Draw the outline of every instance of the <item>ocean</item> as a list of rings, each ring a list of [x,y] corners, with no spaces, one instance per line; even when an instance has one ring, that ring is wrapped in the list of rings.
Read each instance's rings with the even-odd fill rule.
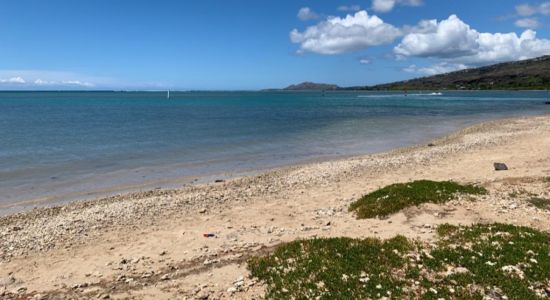
[[[423,93],[355,92],[171,92],[168,100],[165,92],[0,92],[0,215],[43,205],[98,197],[122,192],[163,187],[177,187],[216,179],[249,174],[262,170],[303,162],[384,151],[392,148],[427,142],[432,139],[469,125],[498,118],[548,113],[550,94],[546,92],[463,92]]]

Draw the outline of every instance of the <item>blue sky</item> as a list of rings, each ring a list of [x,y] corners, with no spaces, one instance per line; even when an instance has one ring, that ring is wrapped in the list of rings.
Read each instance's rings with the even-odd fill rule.
[[[252,0],[186,1],[137,1],[5,0],[0,9],[0,89],[143,89],[147,90],[180,89],[258,89],[284,86],[303,81],[335,83],[344,86],[375,84],[503,61],[523,59],[550,53],[550,1],[484,0],[480,1],[434,0],[282,1]]]

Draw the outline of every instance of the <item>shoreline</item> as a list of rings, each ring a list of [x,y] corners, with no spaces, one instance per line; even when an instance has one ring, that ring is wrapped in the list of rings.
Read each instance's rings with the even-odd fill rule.
[[[241,175],[225,177],[217,174],[190,176],[186,176],[171,180],[173,184],[182,179],[201,178],[197,184],[184,185],[183,187],[173,188],[147,188],[147,186],[157,185],[156,181],[152,183],[138,184],[113,194],[80,200],[65,200],[58,203],[44,204],[44,206],[24,209],[13,213],[0,214],[0,224],[2,224],[2,220],[17,215],[23,215],[33,213],[41,213],[42,210],[57,210],[67,207],[73,207],[77,210],[80,206],[87,207],[111,201],[118,201],[118,199],[122,199],[138,197],[142,195],[162,194],[174,192],[184,192],[188,189],[194,190],[196,188],[200,189],[219,184],[216,180],[221,180],[231,182],[246,180],[252,180],[256,177],[260,177],[271,176],[313,166],[318,164],[329,163],[340,163],[365,159],[403,154],[428,147],[428,144],[434,144],[439,146],[452,142],[466,134],[492,127],[502,125],[508,122],[541,117],[550,117],[549,113],[544,113],[540,115],[505,118],[501,118],[493,120],[485,121],[456,130],[448,134],[432,139],[429,143],[417,144],[395,148],[385,151],[367,154],[351,155],[344,155],[340,157],[322,158],[315,158],[308,160],[281,166],[270,168],[249,170],[236,173],[243,173],[246,175]],[[0,205],[0,209],[11,208],[9,207],[18,206],[22,203],[35,203],[35,199],[31,199],[20,202],[11,204]],[[75,194],[82,195],[88,194],[85,192]],[[44,201],[38,200],[38,204]],[[100,194],[105,191],[99,191]]]
[[[0,218],[0,295],[3,287],[8,299],[42,294],[47,299],[62,295],[75,298],[96,297],[106,293],[115,298],[196,298],[205,293],[219,299],[249,298],[263,294],[264,287],[246,278],[247,288],[235,294],[227,291],[240,276],[247,276],[245,258],[271,251],[276,245],[298,239],[341,236],[356,238],[373,237],[388,238],[397,234],[429,241],[434,239],[434,226],[445,223],[460,224],[485,223],[502,221],[550,231],[550,212],[530,207],[525,200],[532,194],[549,198],[550,191],[544,181],[550,174],[550,114],[538,116],[496,120],[468,127],[432,141],[435,146],[415,145],[375,154],[290,166],[255,175],[179,189],[146,191],[28,211]],[[480,197],[476,201],[457,199],[446,205],[424,205],[397,213],[386,219],[357,220],[347,210],[348,205],[363,194],[392,183],[412,181],[417,179],[448,180],[482,185],[490,191],[489,195]],[[506,162],[511,170],[495,173],[492,162]],[[3,286],[2,278],[16,278]],[[204,233],[214,233],[214,238],[203,238]]]
[[[213,183],[218,180],[230,180],[259,175],[289,168],[306,166],[310,164],[355,159],[373,155],[393,152],[400,149],[406,149],[427,144],[434,141],[440,140],[457,133],[467,128],[489,123],[519,118],[527,118],[546,114],[542,114],[528,115],[516,117],[504,117],[482,121],[474,120],[468,121],[466,126],[458,126],[442,135],[423,138],[424,142],[417,141],[412,144],[400,146],[379,151],[355,154],[345,154],[322,157],[314,157],[286,163],[276,163],[272,166],[252,167],[234,171],[218,171],[210,173],[168,177],[161,177],[137,183],[121,183],[116,185],[94,188],[80,191],[66,192],[48,195],[41,197],[23,198],[14,202],[0,203],[0,218],[32,210],[67,205],[78,202],[98,201],[102,199],[158,190],[175,190],[200,185]],[[129,174],[142,169],[118,170],[105,174],[114,178],[112,173],[121,173]],[[166,166],[161,165],[153,168],[165,168]]]

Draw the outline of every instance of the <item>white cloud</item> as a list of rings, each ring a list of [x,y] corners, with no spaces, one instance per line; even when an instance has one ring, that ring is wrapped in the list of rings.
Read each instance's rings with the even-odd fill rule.
[[[340,11],[349,12],[351,11],[352,12],[358,11],[362,8],[358,5],[343,5],[336,8]]]
[[[93,88],[99,85],[102,86],[106,86],[112,84],[112,79],[103,77],[95,77],[69,72],[41,70],[0,70],[0,84],[3,89],[31,89],[35,88],[44,89],[72,89]]]
[[[96,86],[92,83],[88,82],[84,82],[77,80],[64,80],[66,81],[61,81],[61,84],[70,85],[74,85],[86,87],[92,87]]]
[[[419,67],[413,64],[403,69],[403,71],[411,73],[420,73],[426,75],[434,75],[451,72],[468,68],[468,66],[461,64],[454,64],[443,62],[426,67]]]
[[[523,18],[515,21],[515,25],[522,28],[528,28],[532,29],[536,28],[540,26],[540,24],[537,18]]]
[[[550,2],[543,2],[543,3],[536,5],[524,4],[518,5],[515,7],[516,11],[517,14],[524,17],[535,15],[535,14],[550,15]]]
[[[365,58],[361,58],[359,61],[360,64],[370,64],[371,61],[370,60]]]
[[[300,20],[305,21],[309,20],[318,19],[319,17],[319,15],[313,11],[308,7],[302,7],[298,12],[297,16]]]
[[[394,49],[395,54],[402,57],[427,57],[443,59],[451,63],[472,64],[470,65],[525,59],[550,54],[550,40],[537,38],[535,32],[531,30],[526,30],[519,36],[515,33],[480,33],[461,20],[456,15],[452,15],[447,19],[439,22],[435,20],[424,21],[410,31]]]
[[[63,80],[59,81],[53,80],[43,80],[39,78],[33,81],[34,85],[41,86],[68,86],[89,87],[94,87],[95,85],[89,82],[85,82],[77,80]]]
[[[304,32],[300,32],[296,29],[292,30],[290,34],[291,41],[300,45],[299,53],[307,52],[311,52],[323,54],[336,54],[353,51],[366,48],[372,46],[390,43],[396,38],[401,35],[401,30],[385,22],[375,15],[369,16],[367,12],[363,10],[355,13],[354,15],[348,15],[344,18],[336,17],[330,17],[326,20],[307,28]]]
[[[0,83],[15,84],[24,84],[26,82],[22,77],[18,76],[16,77],[12,77],[5,79],[0,79]]]
[[[377,12],[382,12],[382,13],[391,11],[395,6],[395,5],[414,6],[419,6],[423,4],[423,0],[373,0],[372,3],[372,9],[376,11]]]
[[[421,21],[418,26],[412,29],[413,32],[407,34],[403,39],[401,43],[394,48],[394,52],[399,55],[406,56],[436,57],[443,58],[455,57],[473,54],[478,34],[475,30],[471,30],[469,26],[461,21],[456,15],[452,15],[447,19],[437,23],[437,20]]]

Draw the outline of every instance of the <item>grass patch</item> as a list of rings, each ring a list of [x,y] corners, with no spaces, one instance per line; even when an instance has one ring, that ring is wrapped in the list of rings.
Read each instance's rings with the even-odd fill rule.
[[[538,299],[550,296],[550,234],[525,227],[501,224],[466,226],[443,225],[438,228],[439,240],[436,244],[426,244],[399,236],[388,240],[370,239],[331,238],[296,241],[280,246],[272,255],[250,259],[248,266],[253,276],[267,284],[266,299],[378,299],[382,297],[393,299],[482,299],[486,297],[516,299]]]
[[[351,204],[349,210],[356,212],[358,218],[371,218],[389,215],[407,207],[419,205],[423,203],[443,203],[453,199],[458,194],[466,194],[475,195],[488,193],[484,188],[472,185],[463,185],[450,181],[442,181],[442,182],[426,180],[421,180],[408,183],[403,183],[393,184],[367,194]]]
[[[409,250],[411,246],[410,242],[403,236],[399,236],[385,241],[374,239],[359,240],[348,238],[315,239],[292,242],[280,247],[271,256],[252,259],[249,263],[249,268],[253,276],[260,279],[270,285],[265,298],[272,299],[315,299],[319,297],[326,299],[361,299],[393,295],[400,295],[401,291],[398,287],[403,284],[402,280],[393,276],[392,271],[402,268],[406,260],[399,254]]]
[[[546,210],[550,210],[550,199],[535,197],[528,199],[527,202],[536,207],[540,209]]]

